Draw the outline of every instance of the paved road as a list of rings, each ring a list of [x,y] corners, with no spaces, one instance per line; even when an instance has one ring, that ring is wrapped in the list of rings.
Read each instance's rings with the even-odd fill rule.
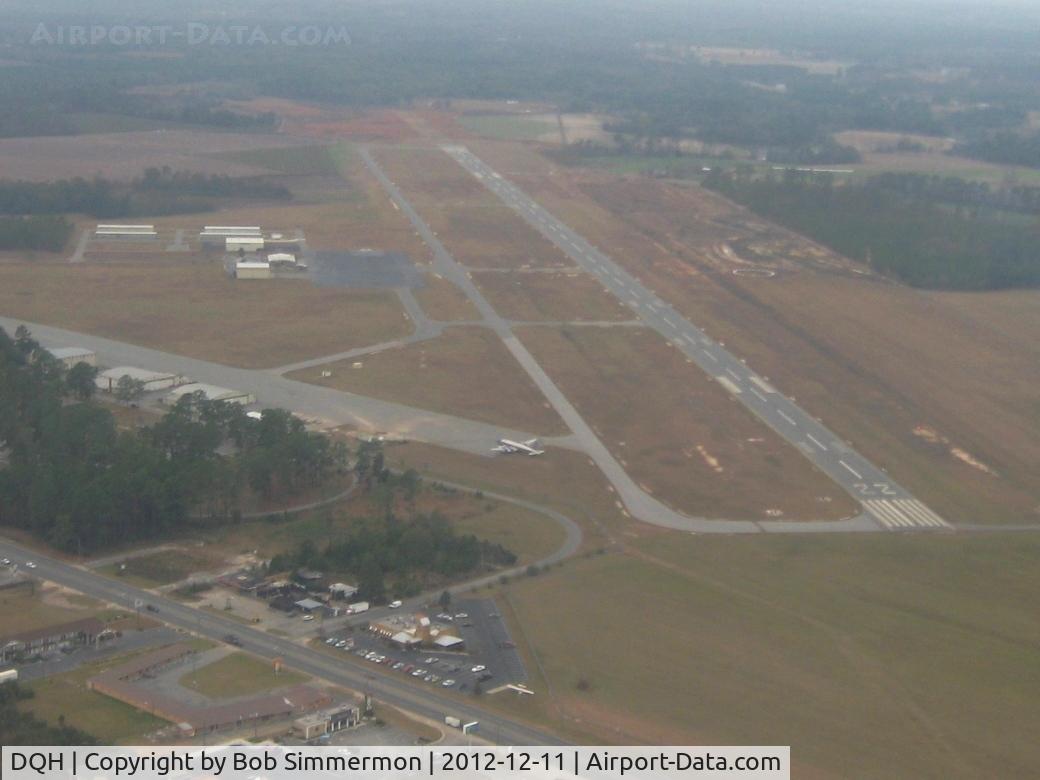
[[[471,704],[447,700],[434,691],[416,687],[395,678],[368,674],[364,669],[284,638],[276,637],[243,625],[222,616],[194,609],[150,592],[47,557],[6,540],[0,540],[0,555],[22,564],[29,559],[37,563],[34,575],[111,603],[132,606],[135,598],[159,607],[156,617],[169,624],[219,641],[229,633],[241,639],[243,649],[266,658],[282,657],[289,667],[355,690],[367,691],[380,700],[439,722],[448,714],[469,720],[480,720],[482,736],[509,745],[556,745],[564,743],[554,736],[497,714],[491,714]]]
[[[444,150],[529,224],[607,288],[649,326],[658,331],[737,399],[862,504],[871,522],[890,530],[950,528],[949,524],[817,420],[771,386],[767,380],[750,369],[744,362],[700,330],[625,270],[462,146],[443,146]],[[769,525],[779,531],[792,524],[778,523]]]
[[[266,371],[236,368],[89,335],[0,316],[0,326],[12,334],[18,325],[25,324],[36,339],[46,347],[81,346],[96,351],[100,363],[110,366],[126,365],[178,373],[198,381],[253,392],[261,406],[284,408],[307,417],[334,424],[351,424],[362,430],[387,432],[400,437],[485,455],[499,437],[527,439],[538,435],[515,430],[295,381]],[[545,437],[544,443],[567,448],[575,448],[575,442],[569,437]]]

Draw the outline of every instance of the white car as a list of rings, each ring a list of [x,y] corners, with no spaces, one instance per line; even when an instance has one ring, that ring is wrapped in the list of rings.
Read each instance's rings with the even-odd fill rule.
[[[487,667],[484,665],[477,665],[471,668],[471,673],[479,673],[485,671]]]
[[[469,618],[468,613],[462,612],[458,613],[454,616],[457,619],[464,619]]]
[[[7,566],[11,564],[11,563],[10,559],[6,558],[2,558],[4,559],[0,559],[0,564]]]
[[[27,561],[25,565],[26,567],[27,568],[32,569],[36,568],[36,564],[32,561]]]
[[[402,605],[402,600],[394,600],[389,603],[389,608],[394,609],[399,609]]]
[[[442,687],[449,688],[455,685],[455,679],[446,679],[441,683]]]
[[[307,614],[302,617],[303,622],[304,621],[313,621],[315,616],[311,614]]]
[[[336,645],[337,641],[338,641],[336,637],[331,637],[325,640],[325,644],[330,645]]]

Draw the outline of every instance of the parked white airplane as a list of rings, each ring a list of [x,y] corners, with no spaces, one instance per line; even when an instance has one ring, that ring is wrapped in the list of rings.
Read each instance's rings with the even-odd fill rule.
[[[538,439],[533,439],[522,442],[518,442],[507,439],[499,439],[499,443],[497,447],[492,448],[492,452],[506,454],[524,453],[530,456],[535,456],[544,454],[544,450],[537,449]]]

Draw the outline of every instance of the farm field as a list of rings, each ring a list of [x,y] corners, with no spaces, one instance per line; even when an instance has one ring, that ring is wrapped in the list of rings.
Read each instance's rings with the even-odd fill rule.
[[[570,328],[524,327],[517,334],[635,480],[655,497],[685,513],[712,518],[821,520],[848,517],[856,512],[856,503],[784,441],[733,400],[730,395],[657,334],[644,328]]]
[[[382,147],[374,151],[376,158],[457,260],[470,268],[519,268],[574,267],[569,259],[490,194],[474,179],[439,149],[397,148]]]
[[[520,321],[622,321],[631,319],[631,313],[613,296],[605,291],[599,282],[580,270],[538,272],[473,272],[473,279],[497,312],[505,318]]]
[[[352,367],[355,361],[339,361],[290,373],[290,378],[363,395],[374,396],[435,411],[547,435],[567,433],[564,425],[495,334],[487,329],[475,326],[453,327],[437,338],[365,356],[359,369]],[[323,371],[330,371],[332,376],[322,377]]]
[[[0,312],[7,316],[131,342],[152,348],[247,368],[271,367],[396,338],[410,332],[410,324],[392,291],[319,289],[304,281],[274,280],[251,283],[229,279],[217,265],[186,267],[30,265],[0,265]]]
[[[751,365],[950,521],[966,523],[1036,523],[1040,506],[1040,460],[1035,392],[1039,362],[1014,356],[1036,355],[1038,328],[1033,292],[958,294],[921,292],[854,273],[855,265],[835,255],[830,270],[815,270],[812,244],[794,236],[781,260],[790,270],[770,279],[735,276],[712,259],[711,250],[721,241],[736,241],[760,234],[764,223],[722,199],[696,188],[678,188],[659,182],[606,179],[600,174],[577,173],[569,177],[531,176],[517,183],[594,243],[613,247],[612,256],[716,339],[720,339]]]
[[[517,580],[499,591],[552,683],[552,702],[541,702],[545,720],[581,726],[624,744],[734,744],[748,741],[790,745],[798,777],[891,777],[893,765],[907,778],[1023,777],[1040,756],[1030,733],[1040,682],[1033,662],[1040,626],[1029,596],[1038,585],[1034,560],[1040,552],[1040,537],[1015,534],[947,537],[841,536],[726,538],[661,533],[631,542],[623,551],[579,559],[537,577]]]

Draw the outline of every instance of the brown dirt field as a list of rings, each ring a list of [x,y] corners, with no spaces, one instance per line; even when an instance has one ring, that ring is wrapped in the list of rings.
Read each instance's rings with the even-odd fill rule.
[[[726,344],[880,466],[953,522],[1035,522],[1040,508],[1040,422],[1035,391],[1040,375],[1040,361],[1020,359],[1036,353],[1038,326],[1033,293],[942,294],[922,292],[845,273],[813,271],[791,253],[784,258],[802,269],[767,280],[720,273],[708,252],[719,240],[751,236],[760,220],[698,188],[679,190],[664,183],[615,181],[609,188],[601,180],[579,175],[571,179],[534,177],[522,183],[535,198],[595,243],[612,246],[612,255],[673,305]],[[999,476],[990,476],[952,452],[958,449],[992,468]],[[920,426],[934,430],[941,439],[936,444],[913,432]]]
[[[378,397],[453,415],[525,430],[544,435],[563,434],[568,431],[530,379],[526,376],[496,335],[483,327],[459,327],[449,329],[439,338],[389,350],[362,358],[363,368],[351,368],[353,361],[341,361],[291,373],[290,378],[359,394]],[[321,378],[322,370],[331,370],[332,377]]]
[[[924,146],[930,151],[937,152],[944,152],[953,147],[954,141],[950,138],[909,133],[901,133],[881,131],[872,131],[851,130],[836,133],[833,138],[841,144],[851,146],[862,153],[869,153],[877,151],[879,147],[893,146],[902,140],[909,140]]]
[[[415,291],[415,295],[426,315],[432,319],[446,322],[457,321],[473,321],[479,319],[479,314],[474,306],[460,289],[451,282],[435,274],[429,274],[426,278],[426,286]]]
[[[614,296],[605,291],[600,283],[581,270],[572,271],[527,273],[473,272],[473,279],[499,314],[510,319],[521,321],[622,321],[631,319],[631,313]]]
[[[113,179],[126,179],[141,175],[145,168],[167,166],[179,171],[185,170],[214,174],[243,175],[260,175],[270,173],[266,169],[215,159],[209,155],[261,148],[314,144],[310,139],[295,139],[283,135],[210,132],[178,129],[161,132],[127,132],[73,136],[0,139],[0,167],[4,178],[42,181],[79,176],[90,178],[98,174]]]
[[[646,328],[521,328],[517,334],[639,484],[665,503],[692,515],[736,519],[837,519],[856,513],[856,504],[795,450],[733,400],[730,395],[659,336]]]
[[[270,367],[405,336],[410,326],[396,297],[389,291],[319,289],[304,281],[235,282],[217,266],[154,267],[150,266],[32,265],[0,265],[0,309],[6,316],[91,333],[203,359],[250,368]]]
[[[440,150],[414,149],[391,149],[383,147],[377,151],[377,157],[391,178],[402,190],[455,257],[465,265],[476,268],[573,267],[569,259],[500,202],[463,169]]]
[[[390,109],[377,109],[362,111],[342,107],[319,105],[287,99],[262,96],[248,100],[227,101],[228,107],[246,113],[274,112],[281,120],[280,131],[291,135],[324,138],[338,138],[362,141],[381,141],[398,142],[416,137],[416,132],[398,112]]]

